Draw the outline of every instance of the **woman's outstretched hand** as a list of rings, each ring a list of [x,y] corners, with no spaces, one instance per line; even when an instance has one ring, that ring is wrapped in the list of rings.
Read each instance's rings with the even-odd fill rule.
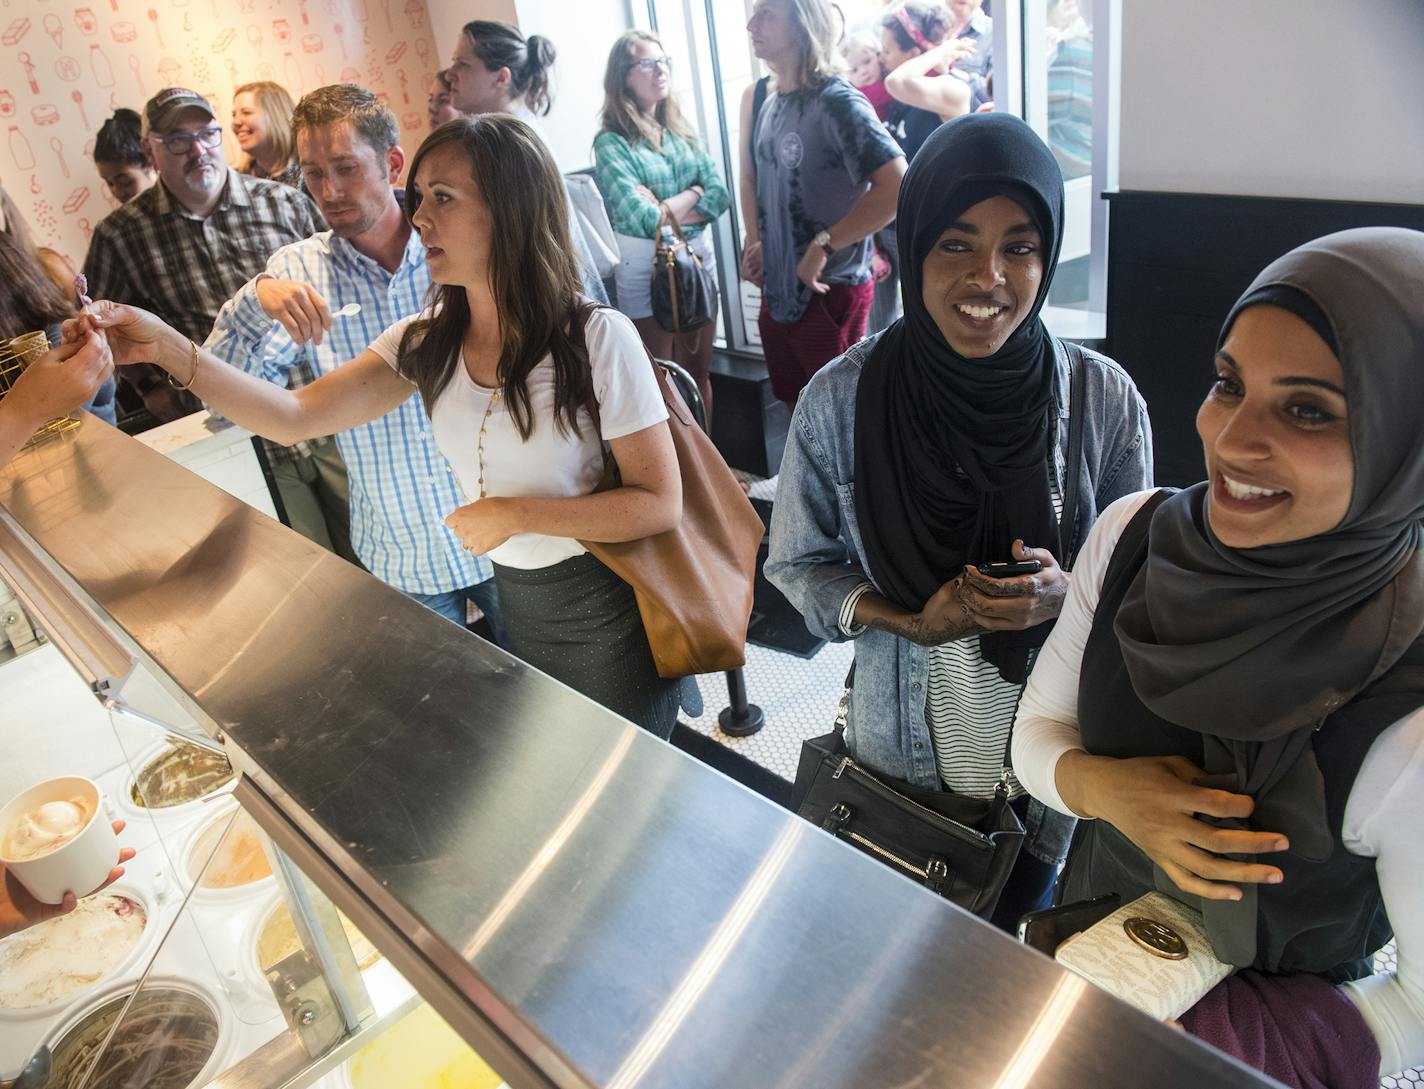
[[[88,330],[96,330],[107,339],[115,364],[156,363],[162,366],[165,359],[173,359],[175,350],[188,351],[188,342],[183,336],[152,313],[137,307],[108,301],[94,302],[82,315],[64,322],[63,338],[66,343],[82,336]]]
[[[1237,861],[1225,856],[1275,853],[1289,848],[1284,834],[1218,828],[1198,816],[1244,819],[1254,810],[1254,800],[1249,796],[1195,785],[1206,773],[1182,756],[1116,759],[1074,750],[1061,757],[1055,771],[1057,789],[1067,806],[1081,816],[1106,820],[1151,858],[1183,892],[1214,900],[1239,900],[1243,894],[1236,883],[1280,883],[1284,874],[1274,866]]]

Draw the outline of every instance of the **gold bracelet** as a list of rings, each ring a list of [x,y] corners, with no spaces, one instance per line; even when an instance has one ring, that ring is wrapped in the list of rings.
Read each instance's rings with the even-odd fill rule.
[[[189,391],[196,380],[200,363],[199,351],[195,341],[190,338],[192,371],[187,384],[179,384],[170,373],[167,377],[169,383],[173,388],[183,391]]]

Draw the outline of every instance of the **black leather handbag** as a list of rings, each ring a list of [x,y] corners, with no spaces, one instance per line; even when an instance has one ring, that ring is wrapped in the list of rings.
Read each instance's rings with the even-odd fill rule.
[[[972,798],[946,790],[925,789],[870,771],[848,754],[843,738],[855,670],[852,664],[832,733],[804,741],[793,791],[792,808],[803,817],[964,908],[986,919],[992,915],[1023,843],[1026,829],[1010,806],[1009,789],[1011,735],[1005,750],[1002,773],[992,798]],[[1079,466],[1082,455],[1082,413],[1073,409],[1082,404],[1087,371],[1077,347],[1069,344],[1070,402],[1066,488],[1060,523],[1060,541],[1068,542],[1076,524]]]
[[[1025,829],[1008,802],[1007,767],[991,799],[970,798],[953,792],[924,789],[870,771],[847,753],[843,738],[844,717],[848,709],[850,690],[848,686],[832,733],[804,741],[793,792],[793,806],[798,814],[962,907],[984,918],[991,916],[1023,842]]]
[[[666,205],[662,205],[662,212],[657,229],[651,285],[651,304],[654,318],[664,330],[677,334],[698,330],[712,322],[716,285],[682,232]]]

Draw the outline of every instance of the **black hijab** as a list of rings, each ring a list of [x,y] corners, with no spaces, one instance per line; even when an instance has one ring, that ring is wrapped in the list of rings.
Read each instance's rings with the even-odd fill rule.
[[[1056,411],[1054,341],[1040,319],[1061,246],[1063,180],[1053,154],[1026,123],[1005,113],[972,114],[944,124],[923,145],[902,182],[896,215],[905,315],[884,332],[863,369],[858,386],[855,431],[855,504],[868,572],[881,594],[914,612],[968,564],[1008,560],[1014,538],[1048,549],[1062,561],[1050,490],[1049,461]],[[1005,196],[1022,206],[1041,234],[1045,270],[1033,308],[994,355],[968,360],[951,348],[923,303],[921,265],[944,230],[970,207],[994,196]],[[1048,624],[1022,632],[988,633],[981,638],[982,653],[1007,680],[1023,683],[1029,652],[1047,637]]]
[[[1296,249],[1269,266],[1230,312],[1218,343],[1224,343],[1237,316],[1249,306],[1270,305],[1291,311],[1311,325],[1336,354],[1344,374],[1355,475],[1349,509],[1336,528],[1309,539],[1248,549],[1232,549],[1213,535],[1208,518],[1209,483],[1199,484],[1164,501],[1152,518],[1147,559],[1124,599],[1114,623],[1135,693],[1155,715],[1203,736],[1207,784],[1256,798],[1252,826],[1289,835],[1293,854],[1320,861],[1334,846],[1326,821],[1323,782],[1311,741],[1315,727],[1390,670],[1424,630],[1424,449],[1418,439],[1424,410],[1424,233],[1396,228],[1368,228],[1335,233]],[[1218,955],[1234,963],[1249,963],[1255,948],[1254,886],[1244,901],[1204,904]]]

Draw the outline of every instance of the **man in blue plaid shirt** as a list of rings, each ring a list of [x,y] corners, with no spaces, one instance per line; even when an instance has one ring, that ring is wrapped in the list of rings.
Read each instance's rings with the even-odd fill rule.
[[[432,285],[423,246],[404,216],[394,188],[405,162],[395,116],[368,90],[347,84],[323,87],[300,100],[292,122],[307,187],[332,229],[276,251],[260,274],[224,305],[205,347],[237,367],[283,387],[304,363],[319,377],[361,354],[385,328],[423,308]],[[504,639],[489,560],[469,554],[443,521],[463,500],[451,469],[436,448],[422,399],[417,394],[386,416],[335,436],[350,473],[351,545],[372,574],[458,623],[464,624],[467,600],[483,610],[497,642]],[[334,319],[331,314],[354,302],[360,313]]]

